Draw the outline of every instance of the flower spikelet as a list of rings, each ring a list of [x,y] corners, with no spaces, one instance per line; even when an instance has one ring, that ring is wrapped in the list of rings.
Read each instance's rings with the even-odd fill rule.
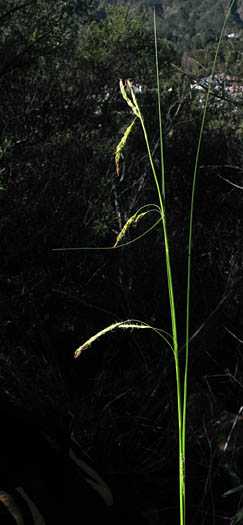
[[[120,87],[121,93],[124,99],[131,108],[133,112],[136,116],[139,116],[139,112],[135,96],[133,92],[132,85],[132,83],[128,80],[126,81],[126,85],[130,90],[132,95],[133,101],[129,98],[126,91],[125,86],[122,81],[121,79],[120,81]]]
[[[134,215],[129,218],[125,224],[122,229],[119,233],[116,239],[116,241],[113,247],[117,247],[117,246],[122,238],[123,238],[126,232],[132,223],[137,224],[138,221],[144,216],[152,210],[150,210],[142,213],[140,213],[136,212]]]
[[[127,320],[129,321],[125,321],[114,323],[110,325],[102,330],[98,332],[93,336],[91,337],[82,345],[76,350],[74,356],[75,358],[79,357],[82,352],[82,351],[91,346],[92,343],[101,337],[101,336],[118,328],[125,329],[132,329],[137,328],[135,329],[144,328],[150,328],[149,326],[143,323],[135,321],[133,321]]]
[[[127,127],[119,143],[116,148],[115,155],[115,162],[117,175],[119,175],[119,162],[122,149],[124,148],[127,141],[129,135],[135,122],[136,118],[137,117],[135,117],[131,124]]]

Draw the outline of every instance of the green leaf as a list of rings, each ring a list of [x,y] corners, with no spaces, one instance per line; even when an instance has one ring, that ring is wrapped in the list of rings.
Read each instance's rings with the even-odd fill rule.
[[[243,507],[242,507],[239,512],[235,515],[234,523],[238,523],[242,520],[243,516]]]
[[[229,490],[222,495],[225,497],[232,494],[243,491],[243,484],[240,485]]]

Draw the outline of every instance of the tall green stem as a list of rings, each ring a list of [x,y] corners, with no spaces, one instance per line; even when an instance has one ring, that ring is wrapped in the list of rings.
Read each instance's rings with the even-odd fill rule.
[[[180,372],[180,367],[178,349],[178,342],[176,316],[175,304],[173,286],[169,247],[165,211],[165,171],[164,152],[163,139],[162,120],[161,107],[160,84],[159,74],[158,51],[157,37],[156,20],[156,14],[154,8],[154,29],[155,49],[156,75],[158,99],[158,111],[159,127],[160,145],[161,167],[161,185],[162,191],[157,184],[157,189],[161,208],[163,211],[164,216],[162,216],[165,247],[167,278],[170,306],[173,340],[174,356],[176,377],[177,397],[178,430],[179,462],[179,489],[180,511],[180,524],[184,525],[185,523],[185,461],[183,449],[183,435],[182,398]],[[153,163],[150,159],[151,167]]]
[[[164,153],[163,142],[162,119],[161,110],[160,91],[159,70],[158,55],[157,34],[156,21],[156,17],[155,8],[154,11],[154,32],[155,50],[156,72],[157,90],[158,98],[157,96],[159,125],[160,145],[161,167],[162,189],[162,196],[165,203],[165,170]]]
[[[178,350],[178,342],[175,303],[173,287],[172,270],[171,271],[170,255],[168,238],[164,203],[158,179],[154,165],[148,138],[143,118],[139,109],[138,110],[138,116],[139,116],[143,131],[147,148],[149,159],[155,182],[160,205],[165,247],[166,266],[167,274],[167,279],[170,307],[171,321],[172,325],[173,345],[176,375],[177,395],[178,428],[179,454],[179,487],[180,509],[180,525],[185,525],[185,520],[185,460],[183,450],[183,442],[182,435],[183,437],[182,401],[179,355]],[[161,149],[163,159],[163,146]]]

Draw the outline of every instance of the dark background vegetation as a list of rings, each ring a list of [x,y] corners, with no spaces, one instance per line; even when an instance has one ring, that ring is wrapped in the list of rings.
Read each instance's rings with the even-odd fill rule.
[[[150,139],[155,163],[159,170],[160,160],[154,66],[154,46],[151,15],[154,2],[89,3],[74,1],[0,0],[0,95],[1,259],[0,274],[1,342],[0,393],[2,406],[16,405],[56,437],[67,432],[67,413],[74,415],[73,425],[83,447],[107,479],[119,504],[154,524],[156,512],[162,524],[178,522],[176,394],[173,357],[151,331],[114,333],[103,338],[77,360],[73,358],[75,349],[93,334],[114,321],[135,318],[171,331],[162,237],[160,227],[130,247],[109,251],[54,252],[53,248],[112,246],[124,223],[141,205],[157,201],[141,129],[136,124],[122,157],[119,178],[115,171],[114,150],[132,117],[119,92],[119,79],[130,79],[144,87],[139,99]],[[226,518],[231,522],[241,509],[242,491],[224,498],[223,493],[242,483],[243,470],[241,418],[235,419],[243,403],[242,214],[242,98],[239,94],[227,101],[216,97],[211,95],[200,160],[193,239],[191,329],[187,439],[188,523],[204,524],[223,523]],[[165,150],[168,224],[182,361],[184,341],[188,223],[193,168],[203,105],[190,84],[209,75],[216,42],[228,2],[161,0],[157,5],[159,37],[158,41]],[[227,73],[239,83],[242,52],[242,2],[237,0],[226,32],[238,34],[236,38],[223,40],[217,71]],[[152,216],[146,218],[128,232],[126,239],[131,239],[152,224]],[[230,434],[230,441],[225,453],[221,451]]]

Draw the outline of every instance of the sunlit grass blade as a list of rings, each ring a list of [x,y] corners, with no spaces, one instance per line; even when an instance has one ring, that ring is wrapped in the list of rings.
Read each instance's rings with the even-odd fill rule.
[[[187,282],[186,318],[186,354],[185,359],[184,382],[183,407],[183,452],[185,458],[186,440],[186,424],[187,402],[188,373],[189,351],[190,329],[190,306],[191,272],[192,239],[193,229],[193,221],[196,185],[198,172],[200,154],[203,136],[203,132],[205,127],[206,116],[209,102],[209,98],[219,52],[225,29],[228,20],[232,10],[235,0],[232,0],[227,11],[217,45],[210,76],[210,80],[206,96],[200,130],[195,161],[193,179],[191,198],[188,245]]]
[[[108,246],[92,247],[88,246],[80,247],[74,247],[58,248],[52,249],[52,251],[57,252],[79,251],[108,251],[116,249],[120,249],[132,244],[138,241],[147,235],[161,223],[162,219],[160,216],[159,219],[152,224],[151,226],[134,238],[125,242],[126,243],[118,244],[115,246]]]

